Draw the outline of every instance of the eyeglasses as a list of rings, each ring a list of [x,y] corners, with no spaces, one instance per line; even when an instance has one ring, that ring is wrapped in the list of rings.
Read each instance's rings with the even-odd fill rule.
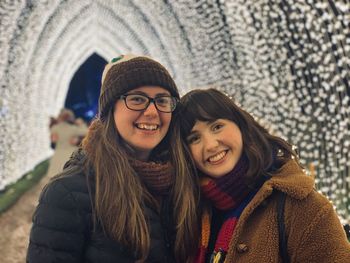
[[[155,106],[158,111],[166,113],[170,113],[174,111],[178,102],[178,99],[174,97],[168,95],[164,95],[158,96],[154,98],[151,98],[145,95],[137,94],[126,94],[120,96],[120,99],[123,99],[127,108],[131,110],[137,111],[141,111],[146,109],[150,104],[152,102]]]

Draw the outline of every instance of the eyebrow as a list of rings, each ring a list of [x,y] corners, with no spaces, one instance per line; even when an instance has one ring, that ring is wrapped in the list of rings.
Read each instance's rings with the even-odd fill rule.
[[[208,124],[209,125],[210,125],[216,122],[218,119],[214,119],[216,120],[204,121],[202,121]],[[196,130],[191,130],[189,134],[187,135],[189,136],[199,131]],[[192,128],[193,129],[194,125]]]
[[[149,97],[150,96],[146,93],[141,91],[132,91],[129,93],[126,94],[137,94],[144,95]],[[170,96],[172,95],[164,92],[163,93],[159,93],[155,94],[155,97],[162,96]]]

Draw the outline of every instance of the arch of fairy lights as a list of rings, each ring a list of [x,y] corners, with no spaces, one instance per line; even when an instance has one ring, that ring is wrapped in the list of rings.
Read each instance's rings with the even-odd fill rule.
[[[347,1],[315,0],[300,1],[292,0],[265,1],[261,0],[201,0],[164,1],[152,0],[88,0],[84,1],[66,0],[47,0],[43,1],[1,1],[0,6],[0,109],[0,190],[17,180],[36,164],[50,156],[48,129],[49,117],[57,114],[64,103],[69,83],[76,70],[94,52],[108,60],[116,55],[129,52],[149,55],[159,60],[169,68],[183,93],[195,87],[214,85],[234,97],[246,109],[277,133],[298,146],[303,163],[309,169],[315,172],[318,189],[331,199],[344,222],[350,222],[350,121],[349,117],[350,111],[350,5]]]

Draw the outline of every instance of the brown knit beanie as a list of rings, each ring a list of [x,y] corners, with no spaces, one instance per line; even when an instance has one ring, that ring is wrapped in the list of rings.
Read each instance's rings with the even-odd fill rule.
[[[130,55],[125,55],[112,59],[112,61],[106,65],[102,75],[102,82],[101,91],[99,99],[99,117],[103,120],[106,116],[109,110],[113,107],[116,100],[122,95],[133,89],[143,86],[159,86],[169,91],[172,96],[179,98],[178,88],[166,68],[156,61],[148,57],[129,54]]]

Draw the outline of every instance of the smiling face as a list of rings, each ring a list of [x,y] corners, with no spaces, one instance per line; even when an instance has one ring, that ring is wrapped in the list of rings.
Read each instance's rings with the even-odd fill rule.
[[[147,160],[151,152],[162,140],[167,134],[171,120],[172,113],[159,112],[152,102],[144,111],[136,111],[128,109],[125,104],[124,100],[120,99],[116,101],[114,108],[114,117],[116,128],[123,140],[135,150],[136,158],[140,160]],[[141,94],[153,98],[163,95],[170,95],[170,93],[164,88],[157,86],[144,86],[131,90],[126,94]]]
[[[218,178],[230,172],[235,166],[241,157],[243,149],[243,141],[241,132],[239,128],[234,122],[224,119],[218,119],[212,122],[202,121],[196,121],[187,139],[191,154],[198,169],[207,175],[214,178]]]

